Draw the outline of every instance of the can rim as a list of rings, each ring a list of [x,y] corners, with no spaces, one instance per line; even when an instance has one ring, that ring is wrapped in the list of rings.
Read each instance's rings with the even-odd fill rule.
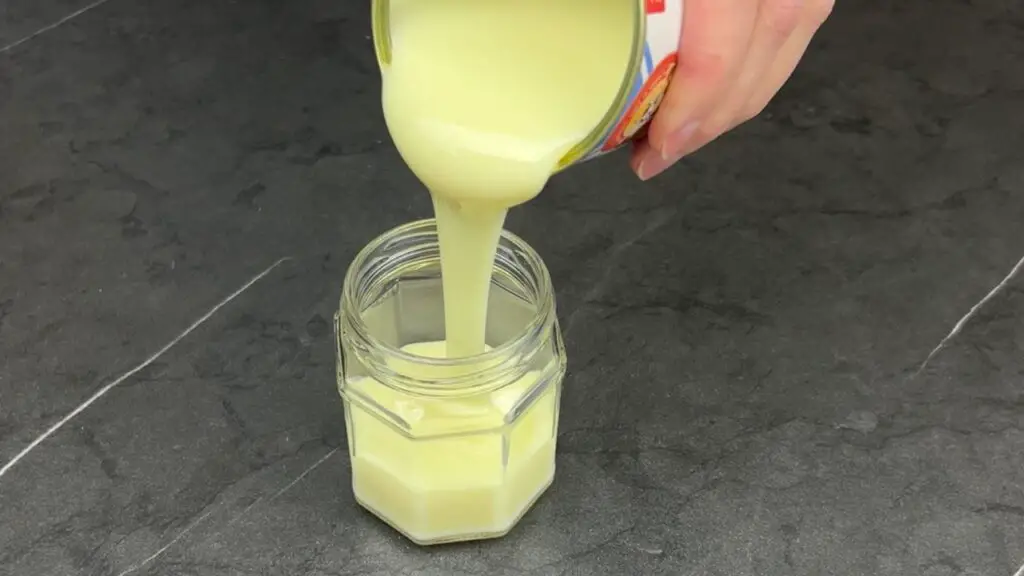
[[[604,116],[591,132],[567,152],[559,161],[555,168],[556,173],[576,163],[589,153],[594,146],[599,143],[606,133],[618,120],[629,99],[633,82],[640,69],[643,55],[643,49],[646,39],[646,0],[635,0],[634,23],[634,40],[627,68],[624,73],[618,92]]]
[[[579,161],[599,142],[618,119],[628,100],[633,82],[640,69],[646,35],[646,0],[634,0],[634,39],[627,68],[624,72],[618,92],[605,114],[591,132],[566,152],[552,169],[556,173]],[[376,57],[380,66],[386,66],[391,64],[392,45],[389,26],[390,12],[390,0],[372,0],[371,11],[371,27]]]
[[[372,0],[371,11],[371,31],[373,39],[375,52],[379,65],[383,66],[390,65],[391,57],[391,42],[390,31],[388,25],[390,17],[390,0]]]
[[[530,365],[530,359],[542,351],[549,336],[560,340],[554,291],[547,266],[536,250],[520,237],[506,230],[502,230],[495,266],[498,270],[520,267],[533,279],[527,281],[528,300],[536,302],[536,311],[524,327],[508,340],[474,356],[451,358],[428,358],[407,351],[374,335],[361,314],[376,301],[367,301],[366,293],[373,291],[365,287],[386,278],[397,278],[403,267],[393,256],[387,257],[379,252],[400,241],[417,243],[413,250],[419,260],[439,262],[439,256],[435,255],[438,243],[436,219],[431,218],[410,222],[388,230],[367,243],[352,260],[344,276],[335,327],[336,351],[344,363],[342,335],[348,333],[353,352],[379,382],[389,386],[400,386],[407,392],[420,395],[464,395],[503,387],[520,378]],[[473,369],[452,376],[415,378],[396,369],[389,363],[397,359],[407,365],[417,365],[435,368],[455,368],[468,367]],[[517,257],[502,257],[512,250],[516,251]],[[421,255],[425,246],[433,254]]]

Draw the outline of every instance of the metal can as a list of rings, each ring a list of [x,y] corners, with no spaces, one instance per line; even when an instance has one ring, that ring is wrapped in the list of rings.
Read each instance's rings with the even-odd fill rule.
[[[589,160],[615,150],[633,139],[645,134],[647,126],[662,101],[675,70],[682,28],[684,0],[637,0],[633,51],[620,90],[607,114],[589,135],[566,154],[559,163],[558,170]]]
[[[560,171],[568,167],[608,153],[645,134],[647,126],[662,101],[675,70],[682,28],[684,0],[631,0],[635,3],[634,40],[628,68],[612,105],[598,124],[587,136],[568,151],[556,166],[555,171]],[[388,28],[390,0],[372,0],[372,27],[376,53],[379,63],[386,64],[390,59],[391,48]]]

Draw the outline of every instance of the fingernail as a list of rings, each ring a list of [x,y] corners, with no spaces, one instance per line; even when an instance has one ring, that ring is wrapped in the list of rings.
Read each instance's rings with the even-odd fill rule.
[[[667,158],[653,154],[643,160],[640,164],[637,170],[637,174],[641,180],[646,181],[663,172],[681,159],[682,155],[681,153],[675,156],[671,156]]]
[[[661,151],[662,158],[667,159],[674,158],[673,162],[679,159],[688,143],[699,127],[700,121],[690,121],[673,133],[668,135]]]

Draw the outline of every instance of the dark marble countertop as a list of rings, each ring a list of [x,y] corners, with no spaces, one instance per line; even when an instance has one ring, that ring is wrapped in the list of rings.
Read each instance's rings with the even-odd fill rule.
[[[0,11],[0,48],[42,31],[18,46],[0,49],[0,467],[0,573],[4,576],[330,576],[603,575],[1012,576],[1024,559],[1024,274],[1012,274],[1024,253],[1024,4],[1005,0],[842,1],[791,84],[761,117],[646,185],[635,179],[618,155],[560,174],[540,198],[513,213],[508,224],[543,254],[553,274],[569,356],[555,486],[509,537],[489,543],[418,549],[357,508],[352,498],[329,323],[348,261],[363,244],[392,225],[429,215],[428,199],[391,147],[379,109],[379,79],[368,35],[368,1],[108,0],[50,29],[89,0],[5,0]]]

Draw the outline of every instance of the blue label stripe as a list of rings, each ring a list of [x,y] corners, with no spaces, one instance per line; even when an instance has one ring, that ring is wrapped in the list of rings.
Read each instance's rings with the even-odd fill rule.
[[[645,80],[643,76],[639,75],[635,78],[628,100],[628,103],[631,103],[635,100],[643,86]],[[624,108],[623,112],[624,114],[626,110]]]
[[[654,68],[653,57],[650,48],[649,43],[645,42],[644,47],[644,54],[643,52],[644,60],[645,72],[644,76],[648,76],[652,73]]]

